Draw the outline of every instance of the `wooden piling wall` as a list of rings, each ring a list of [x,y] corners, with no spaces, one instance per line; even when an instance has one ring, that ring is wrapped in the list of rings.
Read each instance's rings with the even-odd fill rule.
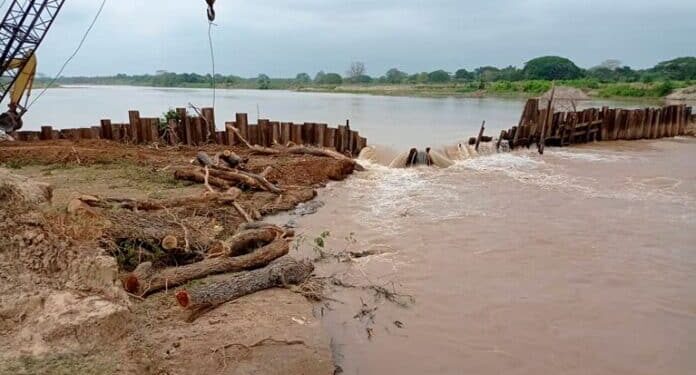
[[[547,108],[539,109],[539,99],[529,99],[523,111],[518,124],[505,132],[505,136],[509,143],[511,148],[526,146],[543,141],[545,145],[562,147],[577,143],[584,143],[596,141],[650,139],[679,136],[687,133],[687,126],[690,121],[695,121],[692,117],[692,108],[683,104],[666,106],[659,108],[649,108],[628,110],[617,108],[611,109],[607,107],[599,108],[590,108],[579,111],[559,112],[554,112],[552,116],[547,116]]]
[[[349,123],[331,128],[328,124],[307,122],[300,124],[260,119],[257,124],[249,124],[247,113],[237,113],[234,121],[220,122],[225,124],[225,130],[217,131],[214,110],[210,108],[203,108],[200,116],[192,116],[183,108],[176,108],[177,118],[164,123],[158,118],[141,117],[140,111],[132,110],[128,112],[128,123],[114,123],[109,119],[102,119],[99,126],[92,126],[85,128],[55,130],[50,126],[42,126],[40,131],[17,131],[17,139],[21,141],[33,141],[63,139],[75,140],[88,139],[102,139],[131,144],[148,144],[157,143],[165,145],[174,145],[179,144],[195,146],[207,144],[234,145],[241,144],[239,138],[231,128],[238,130],[240,135],[254,145],[270,147],[276,144],[286,145],[292,142],[297,145],[308,145],[332,148],[341,153],[357,156],[362,148],[367,147],[367,139],[360,136],[359,132],[350,129]]]

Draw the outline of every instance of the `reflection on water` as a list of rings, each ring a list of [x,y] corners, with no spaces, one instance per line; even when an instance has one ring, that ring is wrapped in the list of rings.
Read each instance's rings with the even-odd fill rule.
[[[696,237],[696,173],[691,162],[696,158],[696,140],[670,139],[655,141],[613,142],[566,149],[549,148],[543,157],[531,149],[462,160],[447,169],[426,168],[394,169],[368,162],[369,170],[319,192],[326,205],[317,214],[299,219],[300,231],[311,237],[328,228],[332,233],[327,246],[339,249],[345,247],[389,249],[384,255],[359,259],[350,264],[323,264],[318,267],[319,274],[338,274],[356,284],[373,283],[414,295],[417,303],[406,310],[354,290],[338,290],[332,297],[340,301],[324,314],[325,325],[333,338],[341,365],[347,374],[399,373],[496,374],[576,373],[581,374],[685,374],[696,368],[696,254],[693,250]],[[362,300],[378,307],[371,340],[365,333],[365,323],[353,318]],[[354,232],[358,244],[351,245],[342,239]],[[403,329],[393,325],[396,320],[404,324]]]

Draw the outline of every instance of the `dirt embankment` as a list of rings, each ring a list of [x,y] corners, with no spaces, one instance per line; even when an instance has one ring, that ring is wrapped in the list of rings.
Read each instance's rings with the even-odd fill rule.
[[[235,201],[242,210],[198,202],[151,212],[74,205],[84,196],[157,202],[201,196],[205,189],[199,184],[185,183],[173,177],[175,169],[189,168],[199,149],[138,147],[99,141],[77,142],[58,141],[34,143],[10,143],[0,145],[0,200],[0,373],[69,373],[98,374],[283,373],[325,374],[334,371],[328,340],[321,332],[311,304],[304,297],[284,289],[270,289],[224,304],[188,323],[187,312],[177,306],[173,287],[141,299],[127,295],[122,286],[124,276],[145,260],[166,268],[197,261],[215,243],[229,239],[245,221],[241,211],[257,218],[293,207],[316,196],[315,189],[331,180],[341,180],[354,171],[349,161],[317,156],[285,153],[267,156],[255,155],[244,149],[233,149],[244,161],[245,172],[264,175],[270,183],[283,189],[281,194],[240,185]],[[187,245],[179,254],[164,253],[157,239],[169,232],[177,232]],[[186,283],[185,288],[213,282],[225,276],[218,275]],[[223,150],[212,146],[202,148],[211,155]]]

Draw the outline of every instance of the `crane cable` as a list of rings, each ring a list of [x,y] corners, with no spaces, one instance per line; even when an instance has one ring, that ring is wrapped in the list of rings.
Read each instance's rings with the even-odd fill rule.
[[[90,33],[98,20],[106,4],[107,0],[103,0],[100,6],[91,23],[82,37],[80,42],[77,47],[72,54],[64,63],[58,72],[48,85],[46,85],[38,95],[26,106],[27,111],[40,97],[44,95],[47,90],[59,79],[60,79],[63,72],[69,63],[74,59],[81,49]]]
[[[214,45],[212,35],[212,30],[213,26],[217,26],[213,22],[209,20],[208,35],[210,53],[212,70],[211,80],[212,90],[212,107],[214,111],[216,103],[216,77],[215,79],[216,71],[215,62]]]

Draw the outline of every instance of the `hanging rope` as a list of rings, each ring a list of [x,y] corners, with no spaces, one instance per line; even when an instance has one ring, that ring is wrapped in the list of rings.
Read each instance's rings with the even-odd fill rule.
[[[44,87],[42,91],[26,106],[28,110],[39,98],[43,96],[48,89],[59,79],[61,78],[63,72],[70,62],[76,57],[99,18],[106,4],[106,0],[102,0],[102,2],[96,14],[88,28],[84,34],[79,44],[72,54],[64,63],[58,72],[48,85]]]

